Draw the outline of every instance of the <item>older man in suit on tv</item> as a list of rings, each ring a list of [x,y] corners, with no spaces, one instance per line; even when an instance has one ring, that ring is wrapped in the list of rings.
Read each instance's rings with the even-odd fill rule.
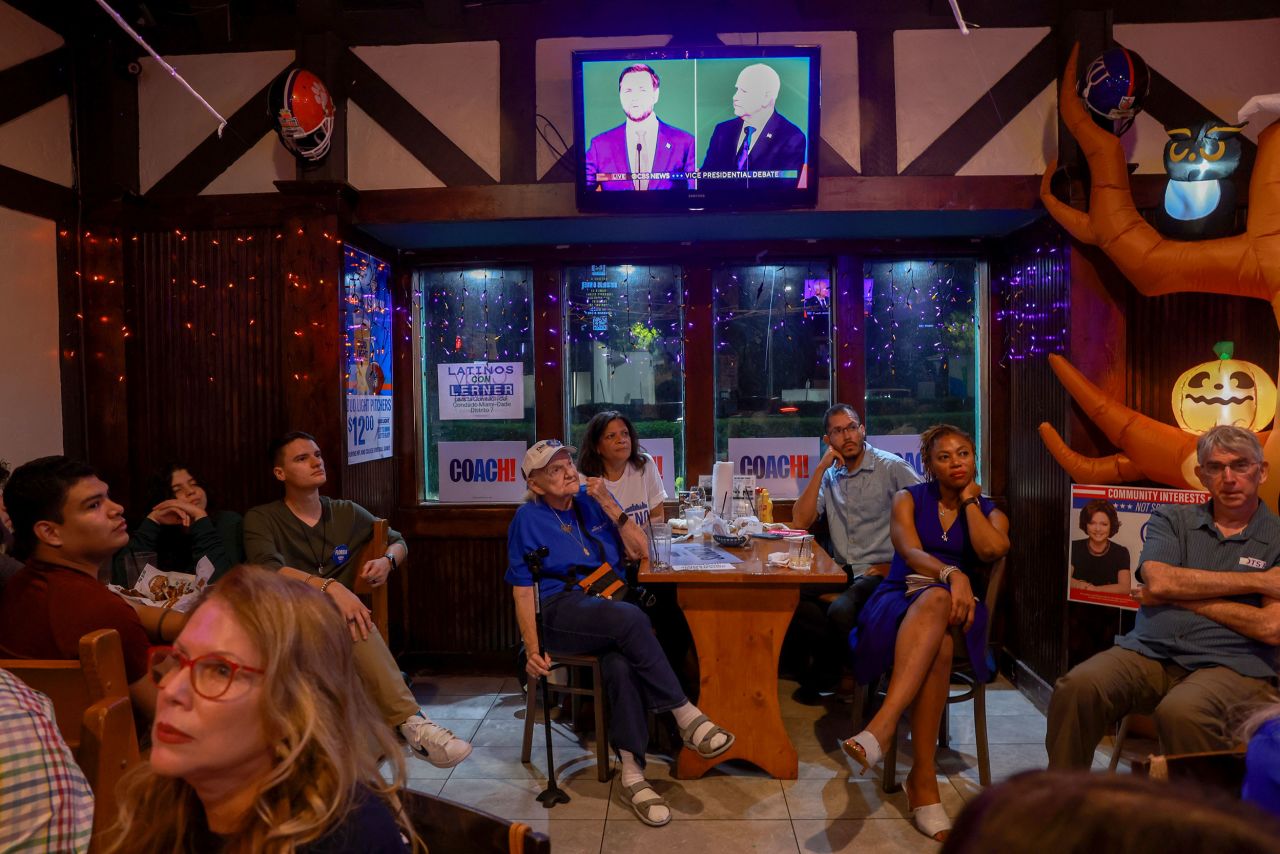
[[[799,187],[806,163],[807,148],[805,133],[775,109],[781,83],[778,73],[767,64],[757,63],[745,67],[737,77],[733,99],[734,118],[716,124],[702,166],[702,172],[792,171],[794,176],[782,178],[703,178],[714,182],[716,188]]]
[[[589,189],[612,191],[686,189],[689,183],[684,178],[670,179],[642,178],[637,175],[652,173],[690,173],[696,170],[695,140],[690,133],[660,121],[653,112],[660,95],[659,75],[647,64],[635,64],[624,69],[619,78],[619,99],[626,119],[623,123],[592,138],[585,157],[586,182]]]

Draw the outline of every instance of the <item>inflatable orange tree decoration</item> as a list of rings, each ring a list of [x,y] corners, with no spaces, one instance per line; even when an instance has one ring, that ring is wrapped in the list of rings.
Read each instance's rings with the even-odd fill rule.
[[[1209,241],[1188,242],[1165,239],[1139,215],[1131,193],[1125,156],[1119,139],[1091,121],[1075,91],[1079,46],[1074,47],[1062,78],[1058,105],[1065,125],[1081,146],[1091,171],[1091,198],[1088,212],[1077,210],[1053,196],[1049,182],[1058,164],[1051,161],[1042,179],[1041,198],[1049,212],[1076,240],[1100,247],[1142,295],[1153,296],[1183,292],[1197,292],[1252,297],[1269,301],[1280,325],[1280,125],[1273,123],[1261,133],[1251,180],[1247,226],[1244,234]],[[1160,444],[1166,441],[1163,431],[1150,431],[1145,423],[1131,426],[1117,444],[1131,460],[1151,452],[1161,453]],[[1263,452],[1276,474],[1261,486],[1262,497],[1274,508],[1280,495],[1280,429],[1268,434]]]

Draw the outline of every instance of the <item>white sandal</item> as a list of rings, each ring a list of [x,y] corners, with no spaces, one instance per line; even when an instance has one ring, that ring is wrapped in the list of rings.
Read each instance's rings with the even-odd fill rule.
[[[941,840],[937,840],[937,834],[952,829],[952,823],[941,803],[933,803],[910,809],[912,822],[919,831],[926,836],[937,841],[945,841],[945,837]]]
[[[671,811],[664,798],[656,792],[646,780],[642,780],[634,784],[622,787],[625,799],[641,821],[647,825],[654,827],[659,827],[671,822]],[[661,820],[651,817],[651,811],[656,807],[667,807],[667,816]],[[643,796],[646,791],[649,797]]]
[[[856,761],[862,767],[860,773],[864,775],[881,761],[882,755],[882,749],[877,739],[869,731],[865,730],[842,742],[841,746],[844,752]]]

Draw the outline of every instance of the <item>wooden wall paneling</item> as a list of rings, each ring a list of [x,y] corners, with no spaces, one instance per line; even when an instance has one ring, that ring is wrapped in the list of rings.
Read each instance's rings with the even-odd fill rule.
[[[1041,679],[1050,683],[1063,672],[1065,663],[1065,565],[1067,549],[1068,478],[1044,448],[1036,429],[1045,420],[1061,431],[1065,429],[1067,397],[1051,371],[1043,353],[1010,352],[1011,329],[1006,328],[1006,340],[996,343],[992,358],[1008,363],[1009,379],[1008,401],[1009,439],[1007,494],[1011,520],[1010,595],[1005,597],[1006,643],[1016,658]],[[1006,327],[1027,322],[1039,323],[1046,332],[1066,327],[1070,289],[1064,250],[1035,252],[1036,247],[1048,248],[1044,238],[1033,232],[1010,241],[1007,255],[993,263],[991,283],[1004,291],[997,300],[1005,310],[1034,306],[1035,319],[1006,318]]]
[[[281,332],[284,342],[283,402],[289,429],[302,429],[315,435],[323,453],[331,460],[343,460],[346,442],[340,311],[340,298],[343,261],[338,214],[320,213],[310,217],[290,216],[282,225],[282,276],[277,286],[283,289],[284,324]],[[328,495],[344,495],[343,465],[329,465]]]
[[[58,219],[57,257],[60,369],[64,454],[77,459],[88,459],[87,440],[89,425],[87,410],[87,366],[85,348],[86,342],[83,297],[83,280],[80,270],[80,244],[75,219]]]
[[[566,423],[563,361],[565,357],[563,319],[563,297],[561,266],[548,260],[533,264],[533,303],[531,310],[533,321],[534,353],[539,354],[534,366],[535,398],[534,412],[536,439],[566,438]]]
[[[519,640],[510,587],[503,579],[507,562],[505,530],[501,537],[480,538],[467,536],[465,525],[457,534],[446,539],[411,539],[409,550],[431,555],[429,571],[415,573],[410,580],[406,604],[410,629],[406,645],[409,660],[415,664],[476,669],[502,668],[515,675],[515,650]]]
[[[1277,372],[1277,353],[1280,340],[1274,316],[1264,301],[1246,298],[1203,294],[1184,294],[1147,298],[1130,288],[1126,310],[1128,319],[1127,366],[1128,406],[1165,423],[1175,424],[1171,408],[1171,393],[1175,381],[1182,372],[1201,362],[1214,361],[1213,347],[1216,342],[1230,340],[1235,343],[1235,358],[1257,363],[1273,378]]]
[[[863,260],[860,256],[843,254],[836,257],[834,265],[834,301],[833,346],[834,402],[851,403],[859,413],[859,418],[865,418],[866,376],[866,316],[864,292]]]
[[[82,279],[84,320],[85,410],[86,419],[85,452],[87,461],[98,468],[116,496],[126,496],[130,494],[128,383],[125,330],[130,322],[126,312],[123,249],[120,230],[105,228],[80,234],[81,255],[78,276]]]
[[[696,262],[684,267],[685,309],[685,362],[684,366],[686,483],[696,484],[700,475],[711,474],[716,455],[715,441],[716,383],[714,308],[711,265]]]
[[[186,461],[208,488],[212,505],[241,512],[254,505],[279,497],[279,487],[270,474],[266,451],[271,439],[286,429],[283,401],[286,342],[283,335],[282,241],[275,229],[251,229],[142,232],[128,242],[129,303],[135,327],[129,341],[131,435],[129,460],[139,480],[131,496],[130,519],[140,519],[151,507],[145,478],[166,461]]]

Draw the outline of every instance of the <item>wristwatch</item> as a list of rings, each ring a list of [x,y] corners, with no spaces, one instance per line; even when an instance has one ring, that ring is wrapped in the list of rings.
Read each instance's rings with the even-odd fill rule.
[[[975,496],[965,500],[961,502],[959,506],[959,510],[963,511],[969,504],[979,504],[979,498]]]
[[[391,563],[391,571],[395,571],[399,568],[396,560],[392,554],[389,552],[383,556]]]
[[[630,517],[628,513],[625,510],[619,514],[615,521],[617,527],[622,528],[626,524]]]

